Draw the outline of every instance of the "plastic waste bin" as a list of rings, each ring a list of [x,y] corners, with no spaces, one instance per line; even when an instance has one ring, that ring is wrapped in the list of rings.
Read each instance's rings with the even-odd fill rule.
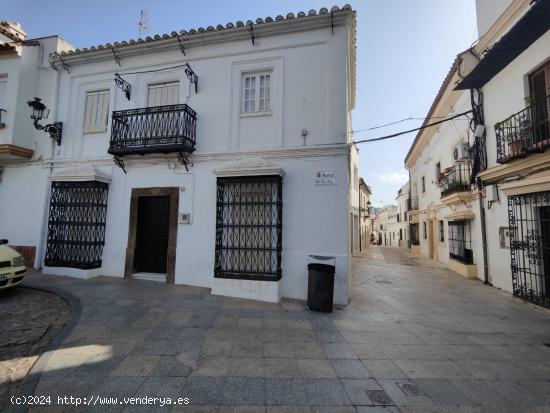
[[[315,256],[310,256],[310,262],[308,265],[308,291],[307,306],[310,310],[326,312],[332,312],[333,308],[335,264],[335,257]],[[332,265],[324,263],[328,261],[332,261]],[[311,262],[311,258],[317,261],[318,262]]]

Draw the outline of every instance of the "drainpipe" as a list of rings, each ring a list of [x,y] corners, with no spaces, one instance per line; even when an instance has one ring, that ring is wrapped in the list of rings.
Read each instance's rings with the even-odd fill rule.
[[[493,285],[489,281],[488,253],[487,243],[486,226],[486,220],[485,209],[483,203],[483,197],[480,192],[479,202],[481,223],[482,241],[483,249],[484,271],[484,283],[489,285]]]

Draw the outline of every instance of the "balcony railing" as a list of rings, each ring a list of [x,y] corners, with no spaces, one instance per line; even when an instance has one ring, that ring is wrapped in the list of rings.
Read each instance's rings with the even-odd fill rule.
[[[496,124],[495,128],[497,144],[497,162],[504,163],[517,158],[524,157],[528,154],[534,152],[540,152],[550,145],[550,128],[549,124],[550,102],[550,95],[537,101],[528,107],[504,120]]]
[[[418,197],[414,196],[412,196],[407,199],[407,211],[416,210],[418,209]]]
[[[196,112],[185,104],[150,107],[118,111],[114,111],[112,115],[112,126],[109,153],[118,156],[130,154],[185,152],[189,153],[194,151],[196,140]]]
[[[470,190],[470,163],[459,163],[461,164],[456,164],[442,172],[438,182],[441,187],[441,199],[454,193],[468,191]]]

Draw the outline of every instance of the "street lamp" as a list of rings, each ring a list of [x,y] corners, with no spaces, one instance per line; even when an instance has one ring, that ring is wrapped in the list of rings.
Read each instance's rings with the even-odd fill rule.
[[[51,124],[43,125],[39,124],[40,120],[48,118],[50,110],[46,106],[39,97],[34,97],[34,100],[27,101],[27,103],[32,110],[31,118],[33,121],[34,127],[38,130],[43,130],[50,134],[50,138],[57,142],[58,145],[61,145],[62,133],[62,122],[55,122]]]

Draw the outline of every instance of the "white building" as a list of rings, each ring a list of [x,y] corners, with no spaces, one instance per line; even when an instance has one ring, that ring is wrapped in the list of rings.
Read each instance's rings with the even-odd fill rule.
[[[372,213],[371,214],[372,208],[371,199],[372,191],[369,185],[367,185],[362,177],[360,179],[360,224],[360,250],[363,251],[370,245],[373,232],[373,225],[374,217]]]
[[[377,238],[378,245],[385,246],[398,246],[398,238],[396,238],[397,223],[398,209],[396,205],[387,205],[379,209],[379,210],[374,221],[374,228],[377,233],[378,239]]]
[[[519,297],[550,307],[550,152],[548,148],[550,144],[550,2],[521,0],[478,0],[477,5],[480,40],[472,50],[462,54],[460,71],[463,77],[458,86],[459,90],[473,90],[480,97],[476,124],[486,126],[480,142],[486,154],[486,164],[477,175],[484,187],[483,205],[486,210],[486,234],[488,249],[488,281],[497,287],[512,292]]]
[[[484,279],[483,250],[481,241],[481,211],[479,207],[479,192],[472,177],[472,159],[469,148],[473,145],[475,138],[468,118],[464,115],[447,122],[420,130],[417,135],[405,159],[405,165],[410,172],[410,193],[407,208],[410,227],[412,251],[447,264],[450,268],[466,277]],[[426,117],[425,125],[437,119],[456,116],[471,109],[469,92],[453,90],[460,79],[458,60],[456,59],[442,85]]]
[[[335,303],[348,303],[350,256],[356,244],[359,192],[356,149],[351,146],[351,115],[355,100],[355,14],[349,6],[230,24],[75,50],[57,37],[24,41],[7,37],[16,53],[0,54],[0,78],[9,92],[0,140],[0,162],[3,172],[0,187],[0,230],[11,244],[36,250],[34,263],[46,273],[86,278],[101,275],[117,277],[141,277],[211,288],[211,293],[273,301],[283,297],[305,299],[307,292],[307,265],[311,255],[333,256],[336,262]],[[50,126],[49,133],[34,129],[25,102],[37,95],[50,110],[49,118],[38,121],[38,126],[62,121],[62,132]],[[58,145],[51,137],[62,137]]]
[[[408,247],[410,239],[410,232],[407,213],[408,209],[409,189],[409,183],[407,183],[399,189],[396,199],[397,203],[397,216],[395,228],[397,232],[398,241],[397,246],[402,247]]]

